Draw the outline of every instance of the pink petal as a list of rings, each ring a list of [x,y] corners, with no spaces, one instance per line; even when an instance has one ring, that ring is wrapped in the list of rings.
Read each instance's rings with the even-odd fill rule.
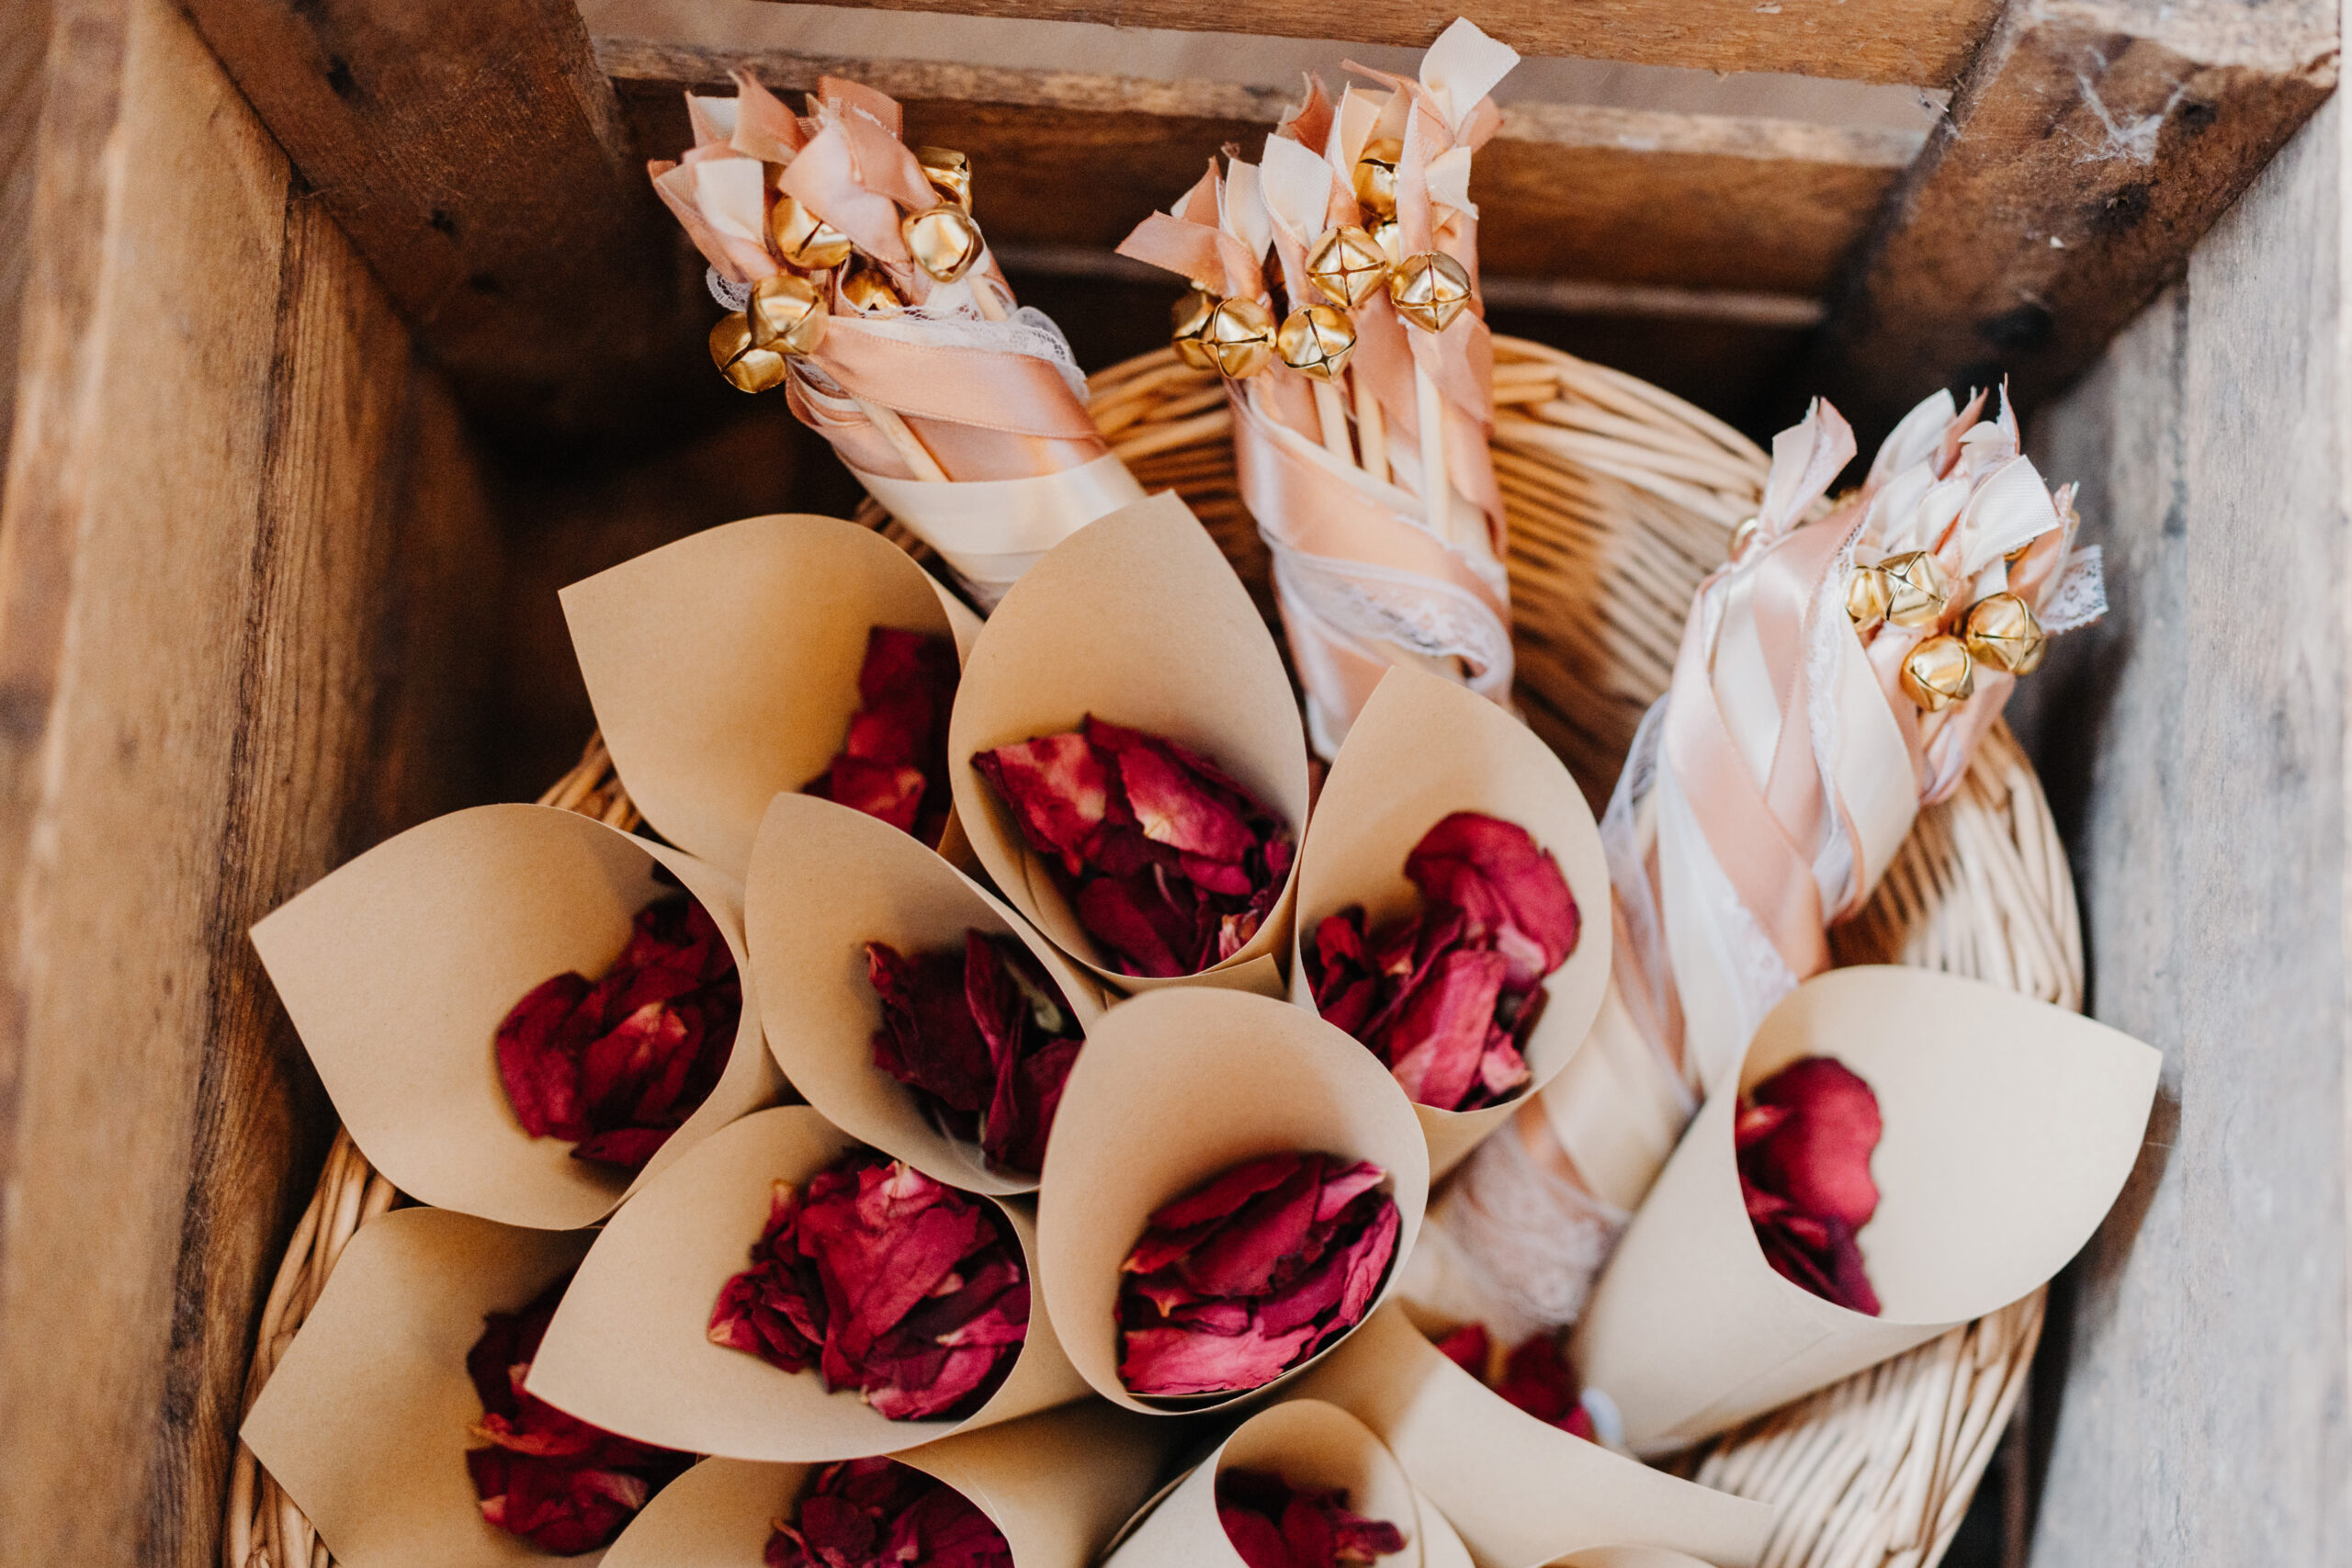
[[[1407,859],[1406,873],[1429,902],[1460,908],[1475,925],[1488,933],[1511,964],[1511,983],[1522,988],[1560,966],[1577,945],[1580,926],[1579,911],[1554,857],[1518,825],[1478,813],[1453,813],[1430,829]]]

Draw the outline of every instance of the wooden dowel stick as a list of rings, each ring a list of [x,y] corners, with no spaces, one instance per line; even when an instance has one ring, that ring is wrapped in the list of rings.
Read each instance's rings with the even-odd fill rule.
[[[1376,397],[1358,379],[1351,379],[1359,441],[1362,452],[1362,466],[1375,482],[1387,483],[1390,477],[1385,432],[1385,421]]]
[[[852,395],[852,400],[860,411],[890,443],[919,479],[946,483],[949,477],[895,411]]]
[[[1329,381],[1314,381],[1313,386],[1323,444],[1328,451],[1343,465],[1354,467],[1355,459],[1350,438],[1347,413],[1337,386]]]
[[[1421,473],[1424,492],[1427,527],[1440,541],[1452,543],[1451,489],[1444,451],[1442,400],[1433,378],[1417,365],[1415,371]]]

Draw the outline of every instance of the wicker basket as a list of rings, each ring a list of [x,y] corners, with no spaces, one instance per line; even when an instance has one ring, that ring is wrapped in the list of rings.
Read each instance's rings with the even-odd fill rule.
[[[1757,505],[1768,457],[1737,432],[1639,380],[1529,343],[1498,338],[1495,465],[1509,508],[1520,705],[1597,803],[1605,796],[1644,709],[1665,689],[1696,582],[1723,558],[1730,529]],[[1707,1484],[1780,1506],[1764,1568],[1930,1568],[1947,1550],[2020,1394],[2041,1325],[2042,1292],[1724,1436],[1679,1466]],[[2080,1006],[2082,962],[2072,881],[2036,778],[2005,727],[1995,727],[1953,799],[1923,814],[1867,910],[1832,933],[1838,962],[1900,962],[1982,978],[2070,1009]],[[1162,350],[1094,377],[1097,423],[1147,490],[1176,489],[1218,540],[1272,621],[1267,555],[1238,497],[1221,383]],[[350,1235],[398,1196],[340,1134],[266,1304],[246,1390],[248,1408],[314,1303]],[[307,1520],[241,1444],[233,1465],[223,1543],[225,1568],[326,1568],[330,1557]],[[542,800],[628,828],[637,818],[594,741],[578,768]]]

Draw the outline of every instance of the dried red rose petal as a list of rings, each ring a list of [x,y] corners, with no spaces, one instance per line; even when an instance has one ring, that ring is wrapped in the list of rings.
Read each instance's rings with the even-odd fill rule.
[[[876,1066],[910,1088],[950,1135],[978,1144],[990,1166],[1028,1176],[1037,1173],[1065,1081],[1082,1042],[1075,1015],[1053,980],[1017,941],[969,930],[962,952],[924,953],[910,959],[882,942],[866,946],[869,978],[881,1000],[885,1024],[871,1043]]]
[[[1882,1306],[1868,1279],[1856,1233],[1873,1216],[1879,1197],[1869,1166],[1883,1129],[1876,1098],[1865,1080],[1832,1057],[1815,1056],[1794,1061],[1755,1087],[1734,1126],[1743,1198],[1766,1258],[1777,1271],[1817,1296],[1873,1317]]]
[[[765,1568],[1013,1568],[1010,1545],[993,1522],[964,1495],[927,1473],[886,1458],[865,1458],[834,1463],[822,1470],[798,1504],[793,1521],[775,1520],[764,1554]]]
[[[1294,1489],[1277,1473],[1234,1468],[1216,1476],[1216,1493],[1218,1518],[1236,1551],[1250,1568],[1361,1568],[1405,1548],[1406,1537],[1394,1524],[1360,1516],[1349,1510],[1346,1491]]]
[[[863,811],[935,846],[944,831],[951,800],[946,773],[946,734],[960,668],[952,638],[877,626],[871,629],[859,679],[861,705],[851,719],[842,747],[826,771],[806,785],[802,792]]]
[[[526,993],[499,1025],[493,1046],[507,1100],[526,1133],[571,1142],[573,1157],[640,1169],[716,1087],[732,1050],[741,1019],[741,987],[733,955],[707,910],[690,897],[661,898],[638,912],[629,942],[602,980],[592,983],[576,972],[555,976]]]
[[[957,1419],[978,1408],[1005,1379],[1025,1339],[1031,1296],[1021,1253],[1001,1214],[991,1204],[861,1149],[813,1177],[804,1193],[779,1180],[766,1227],[751,1252],[752,1267],[726,1281],[715,1304],[708,1329],[712,1342],[752,1355],[790,1372],[816,1368],[829,1391],[855,1390],[881,1415],[894,1420]]]
[[[1531,1081],[1522,1049],[1546,998],[1540,983],[1573,953],[1579,932],[1578,909],[1554,857],[1516,824],[1466,811],[1451,815],[1430,829],[1407,858],[1407,874],[1423,892],[1419,913],[1368,931],[1363,908],[1353,906],[1321,920],[1305,954],[1309,982],[1321,1016],[1371,1047],[1415,1102],[1444,1110],[1471,1110],[1503,1100]]]
[[[1590,1415],[1582,1404],[1577,1374],[1558,1341],[1541,1334],[1530,1337],[1508,1356],[1499,1379],[1491,1374],[1492,1341],[1483,1324],[1466,1324],[1436,1341],[1438,1349],[1513,1406],[1540,1420],[1588,1440],[1595,1440],[1595,1428]]]
[[[572,1556],[606,1546],[653,1494],[694,1462],[692,1455],[646,1445],[594,1427],[524,1392],[530,1365],[571,1277],[566,1275],[519,1313],[492,1313],[467,1358],[467,1368],[485,1414],[472,1432],[491,1446],[468,1451],[467,1463],[485,1520],[553,1555]]]
[[[1078,919],[1121,973],[1158,977],[1194,974],[1236,954],[1254,938],[1288,875],[1294,849],[1287,828],[1208,759],[1161,737],[1087,716],[1080,730],[1051,735],[976,754],[972,763],[1010,808],[1030,850],[1058,867]]]
[[[1119,1312],[1123,1383],[1139,1396],[1175,1396],[1242,1391],[1260,1386],[1312,1356],[1363,1320],[1395,1255],[1401,1223],[1394,1202],[1378,1189],[1385,1175],[1377,1166],[1321,1154],[1283,1153],[1239,1164],[1156,1212],[1124,1264]]]

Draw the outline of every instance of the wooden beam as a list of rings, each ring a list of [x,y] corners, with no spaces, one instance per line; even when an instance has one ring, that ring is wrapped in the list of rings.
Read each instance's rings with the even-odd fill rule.
[[[1490,274],[1616,284],[1809,295],[1824,293],[1924,139],[1922,133],[1747,118],[1564,105],[1523,105],[1506,109],[1501,131],[1476,162],[1472,192],[1480,204],[1482,260]],[[617,79],[641,145],[680,147],[688,136],[680,96],[688,86],[723,92],[729,69],[748,68],[774,90],[808,90],[827,73],[860,80],[905,102],[914,135],[966,151],[980,172],[978,212],[992,239],[1004,246],[1111,248],[1152,209],[1165,207],[1193,182],[1220,145],[1238,142],[1251,157],[1292,95],[1217,80],[1158,81],[1077,73],[723,50],[626,38],[596,39],[597,63]]]
[[[2344,612],[2352,581],[2352,455],[2344,439],[2352,390],[2346,350],[2346,103],[2324,107],[2194,250],[2184,282],[2141,313],[2080,382],[2034,421],[2033,457],[2051,476],[2081,480],[2087,537],[2102,545],[2113,608],[2103,623],[2060,639],[2013,703],[2074,856],[2098,1017],[2161,1048],[2165,1064],[2143,1158],[2099,1233],[2064,1277],[2075,1310],[2053,1320],[2043,1359],[2064,1394],[2042,1427],[2033,1562],[2163,1568],[2352,1562],[2352,1364],[2347,1364],[2352,1001],[2345,984],[2352,863],[2346,809],[2352,724],[2352,638]]]
[[[877,8],[1095,23],[1125,28],[1210,31],[1250,30],[1287,36],[1425,48],[1459,14],[1527,54],[1607,59],[1720,72],[1761,72],[1938,86],[1956,82],[1998,7],[1998,0],[1478,0],[1436,7],[1404,0],[1298,0],[1242,12],[1216,0],[853,0]]]
[[[1837,399],[1860,424],[1880,429],[1916,399],[1947,382],[1991,383],[2006,372],[2026,404],[2064,387],[2152,297],[2182,273],[2192,247],[2335,85],[2338,40],[2335,0],[2222,0],[2186,6],[2157,0],[2015,0],[1893,202],[1838,305],[1811,386]]]
[[[172,0],[60,0],[39,150],[15,446],[0,505],[0,1557],[9,1562],[210,1568],[254,1314],[333,1122],[244,933],[253,919],[362,846],[469,795],[483,653],[495,623],[495,532],[458,412],[367,265],[288,165]]]
[[[648,369],[677,358],[686,316],[675,247],[570,0],[186,0],[189,15],[299,172],[374,267],[393,301],[477,415],[496,426],[526,433],[607,432],[649,406]]]

